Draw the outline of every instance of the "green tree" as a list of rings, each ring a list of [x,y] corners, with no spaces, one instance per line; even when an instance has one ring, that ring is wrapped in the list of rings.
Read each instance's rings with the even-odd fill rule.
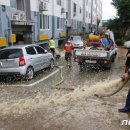
[[[122,38],[125,38],[125,35],[127,30],[130,26],[130,0],[112,0],[112,6],[113,4],[116,9],[117,9],[117,13],[119,17],[120,27],[121,27],[121,31],[120,31],[122,35]]]
[[[122,37],[122,32],[121,23],[119,18],[114,18],[116,19],[112,19],[108,20],[107,24],[107,28],[113,31],[115,35],[115,38],[118,39]]]

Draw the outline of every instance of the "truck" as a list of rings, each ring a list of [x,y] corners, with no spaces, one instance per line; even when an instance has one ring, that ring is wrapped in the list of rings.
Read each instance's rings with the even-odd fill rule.
[[[117,53],[117,51],[116,44],[115,44],[113,32],[109,31],[106,31],[108,32],[104,35],[107,35],[108,36],[112,43],[110,47],[105,47],[103,39],[99,39],[98,41],[89,41],[86,48],[82,49],[75,49],[74,52],[74,61],[78,63],[80,67],[80,70],[82,70],[87,67],[96,68],[101,68],[110,69],[112,64],[112,61],[113,63],[116,57]],[[108,40],[104,38],[104,40],[105,40],[107,41]]]

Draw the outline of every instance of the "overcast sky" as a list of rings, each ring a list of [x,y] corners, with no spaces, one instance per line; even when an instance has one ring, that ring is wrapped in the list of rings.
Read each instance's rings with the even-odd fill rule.
[[[102,0],[103,2],[103,20],[108,20],[106,19],[114,18],[116,15],[116,11],[114,7],[112,6],[114,5],[111,5],[112,0]]]

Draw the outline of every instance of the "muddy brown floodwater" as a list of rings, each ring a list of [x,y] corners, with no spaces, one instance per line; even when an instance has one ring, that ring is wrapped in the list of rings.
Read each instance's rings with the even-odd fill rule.
[[[21,82],[15,82],[15,86],[0,86],[0,130],[129,130],[130,126],[121,125],[123,120],[129,120],[130,115],[126,114],[118,113],[118,108],[123,107],[129,86],[130,83],[127,84],[125,88],[118,93],[111,97],[101,99],[93,96],[96,94],[102,94],[109,93],[115,90],[122,82],[120,78],[124,72],[125,57],[127,49],[120,48],[115,62],[110,71],[102,70],[96,71],[87,69],[81,73],[77,64],[73,62],[73,66],[71,70],[64,67],[63,70],[64,83],[58,86],[58,89],[55,85],[60,79],[60,73],[56,74],[50,78],[34,86],[21,86]],[[34,80],[40,79],[42,75],[49,73],[47,72],[42,74],[37,74]],[[61,65],[65,65],[63,58],[56,64]]]

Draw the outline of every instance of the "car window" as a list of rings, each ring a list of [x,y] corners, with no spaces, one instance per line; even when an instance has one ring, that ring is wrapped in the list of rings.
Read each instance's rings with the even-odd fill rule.
[[[73,40],[76,41],[81,41],[81,37],[77,37],[79,36],[76,37],[75,36]]]
[[[49,44],[47,43],[43,43],[41,44],[37,44],[44,49],[48,50],[49,52]]]
[[[23,56],[23,54],[22,49],[4,49],[6,50],[1,50],[0,53],[0,59],[13,59],[18,58]]]
[[[27,47],[26,50],[27,54],[31,55],[35,55],[36,53],[35,49],[33,48],[35,47]]]
[[[40,47],[36,47],[38,46],[35,47],[39,55],[40,54],[44,54],[45,53],[44,49],[43,49]]]

